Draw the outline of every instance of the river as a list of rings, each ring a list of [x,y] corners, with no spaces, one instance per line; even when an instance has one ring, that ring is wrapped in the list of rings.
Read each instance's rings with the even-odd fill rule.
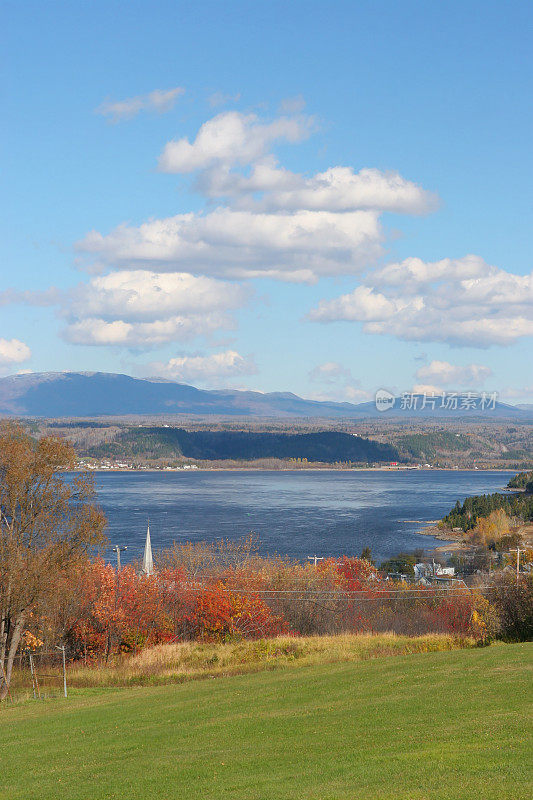
[[[315,554],[322,556],[359,555],[363,547],[370,546],[374,558],[379,561],[403,551],[434,547],[443,542],[416,532],[424,523],[441,518],[455,503],[469,495],[495,492],[506,486],[510,472],[486,471],[405,470],[399,471],[248,471],[100,472],[95,475],[99,502],[110,521],[107,533],[110,543],[129,547],[122,559],[126,562],[142,556],[148,518],[154,551],[177,542],[239,538],[253,531],[258,535],[263,553],[288,555],[303,560]]]

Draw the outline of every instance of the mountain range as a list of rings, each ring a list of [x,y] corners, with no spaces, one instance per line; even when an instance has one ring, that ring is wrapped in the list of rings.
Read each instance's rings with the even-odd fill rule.
[[[374,402],[355,404],[342,402],[307,400],[291,393],[232,390],[206,390],[183,384],[156,378],[143,379],[121,374],[98,372],[61,372],[57,373],[29,373],[0,378],[0,416],[49,418],[142,415],[172,415],[177,414],[243,417],[306,418],[398,418],[436,417],[494,420],[533,421],[533,410],[496,402],[493,407],[464,411],[437,407],[421,407],[421,402],[414,408],[403,409],[399,400],[391,401],[391,408],[384,412],[378,411]]]

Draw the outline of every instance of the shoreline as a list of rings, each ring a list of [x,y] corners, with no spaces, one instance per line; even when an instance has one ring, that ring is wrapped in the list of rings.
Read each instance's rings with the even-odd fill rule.
[[[445,543],[432,548],[428,550],[428,554],[442,555],[446,553],[468,552],[472,550],[472,546],[462,538],[460,538],[452,531],[448,529],[443,530],[436,525],[427,525],[415,532],[422,536],[430,536]]]
[[[107,468],[97,467],[93,468],[85,466],[74,470],[68,470],[69,473],[84,471],[99,473],[186,473],[209,472],[358,472],[384,472],[388,473],[399,472],[498,472],[517,474],[517,469],[492,467],[486,468],[461,468],[439,467],[424,468],[412,467],[363,467],[359,468],[309,467],[298,468],[290,467],[285,468],[263,467],[197,467],[193,469],[175,468],[162,468],[152,467],[135,469],[131,468],[111,467]],[[520,491],[503,487],[499,491]]]

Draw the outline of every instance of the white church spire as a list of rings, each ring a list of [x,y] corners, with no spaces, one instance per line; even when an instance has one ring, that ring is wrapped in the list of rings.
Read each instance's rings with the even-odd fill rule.
[[[148,523],[145,546],[143,559],[142,570],[143,574],[150,575],[154,573],[153,562],[150,533],[149,523]]]

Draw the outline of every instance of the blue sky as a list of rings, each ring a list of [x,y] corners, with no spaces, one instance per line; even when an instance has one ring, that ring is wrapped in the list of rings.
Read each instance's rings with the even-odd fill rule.
[[[209,387],[230,386],[363,402],[380,386],[400,392],[411,388],[496,390],[509,402],[531,401],[532,283],[532,5],[524,2],[149,2],[4,2],[4,212],[0,220],[4,250],[0,296],[0,370],[3,375],[19,371],[100,370],[160,376]]]

